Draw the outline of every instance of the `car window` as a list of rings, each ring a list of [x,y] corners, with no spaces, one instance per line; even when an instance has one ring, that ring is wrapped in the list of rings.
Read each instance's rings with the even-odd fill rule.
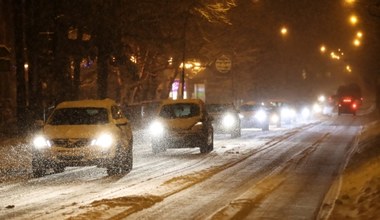
[[[255,111],[262,108],[262,106],[260,105],[242,105],[240,108],[241,111]]]
[[[201,115],[200,114],[200,108],[197,104],[189,103],[182,103],[178,104],[170,104],[162,106],[162,107],[159,113],[159,116],[165,118],[187,118],[197,116]]]
[[[108,123],[108,116],[107,109],[105,108],[62,108],[60,109],[56,109],[52,114],[48,121],[48,124],[53,125],[74,125],[103,124]]]

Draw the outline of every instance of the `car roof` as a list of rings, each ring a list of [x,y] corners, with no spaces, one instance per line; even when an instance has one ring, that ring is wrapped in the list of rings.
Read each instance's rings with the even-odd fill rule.
[[[204,102],[200,99],[176,99],[178,100],[166,99],[168,100],[163,100],[161,103],[161,105],[169,104],[186,103],[192,103],[197,104],[204,105]]]
[[[56,108],[66,108],[85,107],[99,107],[108,108],[113,105],[117,105],[115,101],[107,98],[107,99],[98,100],[92,99],[86,100],[70,101],[66,101],[59,104],[58,104]]]

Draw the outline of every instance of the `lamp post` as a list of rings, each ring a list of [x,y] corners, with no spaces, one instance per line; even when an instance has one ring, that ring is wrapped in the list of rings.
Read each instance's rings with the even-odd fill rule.
[[[182,68],[180,80],[180,85],[181,83],[180,90],[181,90],[180,99],[184,99],[185,81],[185,72],[186,50],[186,32],[188,23],[188,19],[189,15],[190,14],[186,13],[184,22],[183,31],[183,43],[182,64]]]

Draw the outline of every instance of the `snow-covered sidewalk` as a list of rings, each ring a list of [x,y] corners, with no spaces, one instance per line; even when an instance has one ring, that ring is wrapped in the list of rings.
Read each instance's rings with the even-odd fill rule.
[[[380,121],[377,121],[366,126],[360,136],[357,149],[352,156],[342,176],[342,181],[340,187],[340,192],[333,205],[334,208],[330,214],[329,219],[356,219],[365,220],[380,219]]]

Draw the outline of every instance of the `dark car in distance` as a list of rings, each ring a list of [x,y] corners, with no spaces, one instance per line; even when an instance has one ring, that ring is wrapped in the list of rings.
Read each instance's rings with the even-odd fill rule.
[[[231,103],[224,103],[220,104],[206,104],[206,108],[211,116],[213,117],[213,126],[216,133],[226,133],[230,134],[232,139],[233,138],[240,137],[241,135],[241,124],[239,114],[239,112],[235,106]]]
[[[338,105],[338,115],[345,114],[351,114],[355,116],[359,105],[359,100],[355,99],[352,97],[347,96],[340,99]]]
[[[247,102],[249,103],[245,103],[240,106],[239,110],[241,117],[241,123],[243,128],[260,128],[264,131],[268,131],[269,129],[270,119],[274,111],[272,110],[274,109],[269,106],[267,106],[263,103],[251,102]]]

